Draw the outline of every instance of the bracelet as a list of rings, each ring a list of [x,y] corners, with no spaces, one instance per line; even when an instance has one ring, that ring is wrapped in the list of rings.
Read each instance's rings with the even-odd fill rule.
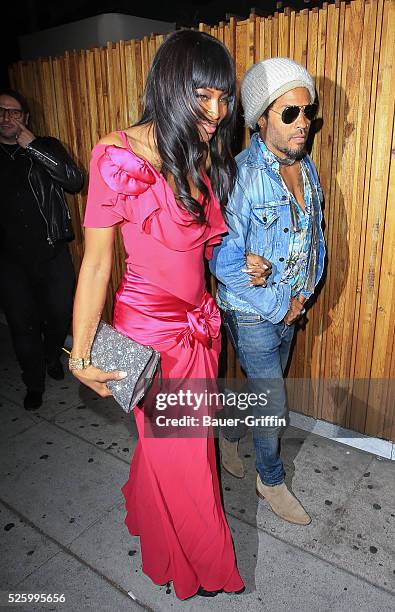
[[[76,358],[70,357],[69,359],[68,366],[70,371],[75,370],[83,370],[90,366],[91,363],[90,358]]]
[[[86,358],[79,358],[81,357],[76,358],[72,356],[71,352],[66,349],[67,348],[62,347],[62,350],[66,352],[69,356],[68,365],[70,371],[75,370],[81,370],[85,369],[91,365],[90,357]]]

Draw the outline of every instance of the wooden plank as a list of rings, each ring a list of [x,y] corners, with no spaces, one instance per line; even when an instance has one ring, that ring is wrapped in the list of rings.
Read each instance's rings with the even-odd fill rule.
[[[370,320],[375,326],[374,338],[369,337],[368,349],[372,348],[371,369],[369,373],[372,380],[367,404],[366,423],[365,431],[388,439],[394,415],[394,397],[385,403],[387,387],[382,382],[384,378],[395,377],[389,368],[393,346],[390,335],[394,333],[395,262],[394,253],[395,219],[394,210],[394,174],[395,148],[394,121],[392,125],[392,135],[387,120],[395,115],[395,61],[393,51],[395,47],[395,4],[386,0],[384,4],[383,21],[381,38],[376,107],[380,109],[375,118],[375,139],[373,151],[369,215],[368,216],[368,228],[372,230],[367,236],[366,253],[369,258],[367,262],[368,278],[366,285],[367,307],[363,321],[362,337],[364,339]]]
[[[252,13],[249,18],[247,25],[247,37],[245,66],[245,70],[246,70],[255,63],[256,59],[256,17],[255,13]]]
[[[106,47],[103,64],[106,68],[107,93],[108,103],[108,108],[106,108],[106,122],[108,132],[112,132],[120,129],[121,125],[123,127],[121,120],[121,102],[122,94],[120,72],[120,68],[119,47],[113,43],[109,42]]]
[[[90,151],[97,140],[96,130],[92,124],[93,116],[93,111],[91,113],[89,91],[89,76],[93,77],[93,68],[92,63],[88,61],[88,51],[80,51],[78,55],[78,59],[76,67],[78,71],[79,85],[80,83],[79,94],[81,101],[81,111],[86,121],[81,122],[81,130],[83,126],[84,135],[84,139],[87,149]]]
[[[316,7],[313,10],[308,12],[308,22],[307,45],[307,58],[306,67],[309,73],[316,79],[317,71],[318,45],[319,19],[319,11]]]
[[[316,307],[314,306],[308,311],[307,324],[304,329],[298,329],[295,345],[292,355],[289,377],[295,377],[295,383],[292,390],[296,403],[293,408],[300,411],[302,406],[303,413],[311,416],[315,416],[317,408],[315,404],[315,397],[312,393],[311,381],[314,338],[313,332],[314,326],[314,317],[316,313]],[[310,64],[312,64],[311,55],[314,51],[313,43],[310,50],[310,39],[315,40],[315,50],[314,63],[310,71],[313,77],[315,76],[316,46],[318,31],[318,13],[315,22],[309,20],[309,10],[306,14],[302,12],[294,23],[298,29],[292,33],[292,38],[297,41],[295,52],[297,62],[302,57],[304,52],[310,52]],[[308,59],[306,55],[304,62],[307,63]],[[315,25],[315,31],[311,31]]]
[[[237,23],[234,17],[230,17],[229,24],[229,51],[232,56],[236,62],[236,37]]]
[[[218,31],[217,36],[218,40],[224,44],[225,42],[225,22],[221,21],[218,26]]]
[[[295,53],[295,26],[296,14],[295,10],[291,10],[290,20],[290,24],[289,45],[289,57],[293,59],[294,59]]]
[[[143,85],[145,85],[146,80],[148,73],[150,65],[148,46],[148,37],[144,37],[140,42],[141,56],[141,67],[142,73]]]
[[[356,323],[353,338],[352,362],[353,374],[350,393],[351,397],[348,420],[349,426],[364,432],[366,427],[366,408],[369,390],[369,377],[364,369],[368,360],[370,369],[371,363],[368,352],[364,355],[359,344],[362,321],[365,311],[365,296],[363,290],[363,284],[365,276],[366,250],[366,238],[368,231],[368,217],[370,205],[370,190],[372,167],[374,138],[375,134],[374,125],[374,118],[376,110],[378,76],[380,60],[381,34],[383,19],[384,2],[381,0],[377,3],[372,3],[369,7],[372,11],[368,16],[371,35],[371,44],[373,44],[373,64],[371,69],[369,114],[373,119],[367,124],[367,142],[366,161],[362,207],[361,232],[360,248],[359,253],[355,318]],[[359,410],[353,409],[357,402]],[[367,384],[361,384],[361,381],[367,381]],[[361,406],[365,406],[363,412]],[[365,345],[364,350],[369,348]]]
[[[148,46],[149,56],[149,68],[150,68],[154,57],[156,53],[157,47],[156,40],[156,36],[152,34],[149,38]]]
[[[301,390],[297,397],[302,397],[301,407],[303,407],[303,413],[312,416],[316,414],[318,408],[315,402],[316,396],[312,384],[314,364],[314,348],[316,343],[316,334],[314,334],[315,322],[316,317],[319,321],[319,312],[316,305],[308,311],[308,321],[304,330],[299,330],[297,338],[297,347],[302,346],[303,342],[303,350],[304,362],[300,368],[303,372],[303,378],[301,384]],[[316,74],[318,27],[318,8],[313,11],[309,11],[307,42],[307,69],[315,80]],[[311,127],[313,131],[314,122]]]
[[[126,45],[124,41],[120,41],[117,45],[119,49],[119,63],[120,71],[121,87],[122,95],[120,101],[120,125],[124,130],[129,124],[128,94],[127,87],[127,74],[126,51]]]
[[[264,57],[265,59],[269,58],[273,56],[272,49],[272,23],[273,19],[270,15],[269,17],[264,19]]]
[[[210,32],[210,26],[207,25],[203,23],[199,23],[199,31],[204,32],[209,34]]]
[[[323,126],[321,132],[321,146],[326,155],[321,155],[320,179],[325,195],[325,230],[328,252],[331,252],[333,210],[332,169],[334,149],[333,145],[335,134],[335,124],[334,119],[335,115],[337,64],[339,24],[340,11],[333,5],[328,5],[327,10],[326,37],[326,47],[323,82],[323,105],[322,110]],[[322,312],[321,347],[321,355],[325,355],[325,350],[327,329],[330,322],[328,315],[328,299],[326,287],[331,271],[328,265],[326,279],[322,292],[319,317]],[[321,359],[320,376],[321,380],[323,376],[330,377],[325,359]],[[316,417],[320,417],[322,413],[322,396],[319,396],[316,408]]]
[[[307,61],[307,51],[308,29],[308,16],[309,12],[308,9],[304,9],[296,15],[295,26],[294,58],[299,63],[306,67]]]
[[[248,21],[238,21],[236,24],[236,43],[235,56],[236,78],[240,81],[244,74],[246,70],[246,52],[248,37]]]
[[[322,292],[315,299],[312,307],[308,311],[306,332],[312,338],[311,357],[311,377],[318,380],[322,374],[323,367],[321,358],[322,344],[323,315],[321,301],[322,303]],[[326,35],[327,13],[326,4],[318,13],[318,31],[317,36],[319,43],[317,50],[316,75],[315,83],[321,110],[321,116],[324,105],[325,52],[326,50]],[[303,406],[303,412],[309,415],[314,416],[319,413],[320,397],[319,388],[319,384],[313,387],[307,401]],[[319,172],[319,163],[321,148],[322,128],[315,135],[312,155]],[[296,362],[291,361],[290,373],[289,376],[297,377],[301,375]],[[293,13],[293,32],[291,32],[291,41],[295,39],[298,20],[297,14]]]
[[[349,194],[350,203],[348,241],[349,245],[361,243],[359,250],[359,256],[350,256],[348,267],[348,280],[345,295],[345,312],[343,346],[347,347],[347,358],[349,358],[349,388],[347,404],[346,426],[350,427],[351,414],[354,422],[360,421],[359,427],[364,427],[366,399],[362,402],[361,393],[365,386],[361,387],[355,395],[353,388],[353,380],[355,363],[356,347],[355,340],[358,332],[361,286],[358,278],[360,263],[364,257],[364,237],[366,229],[366,207],[367,203],[364,199],[366,167],[369,163],[369,152],[368,132],[365,128],[366,122],[366,111],[370,106],[375,38],[372,34],[372,30],[375,26],[377,14],[377,3],[366,3],[361,1],[351,6],[352,20],[357,19],[359,26],[359,31],[354,27],[355,45],[357,49],[354,57],[350,56],[348,71],[360,81],[353,99],[349,99],[348,104],[350,111],[347,118],[347,126],[353,125],[355,137],[353,146],[350,150],[350,157],[354,157],[354,170],[352,175],[344,177],[345,187]],[[355,151],[360,151],[359,155],[355,157]],[[362,21],[358,13],[362,13]]]
[[[73,157],[80,167],[87,168],[90,154],[90,148],[87,144],[84,126],[81,121],[76,121],[75,117],[87,117],[85,101],[82,95],[82,88],[79,80],[78,59],[77,53],[74,51],[72,54],[66,53],[63,60],[64,78],[64,85],[67,99],[67,103],[69,122],[69,128],[68,143],[72,152]],[[75,238],[70,245],[70,249],[75,269],[77,275],[79,272],[80,265],[83,255],[83,232],[82,227],[83,219],[84,197],[81,192],[68,199],[73,228],[75,234]]]
[[[130,41],[125,44],[124,51],[124,59],[125,65],[124,69],[125,77],[126,121],[125,125],[130,126],[136,122],[139,116],[139,101],[136,69],[135,46],[136,45],[135,41]]]
[[[215,26],[210,26],[210,30],[209,31],[210,35],[216,38],[218,37],[218,27],[214,25]]]
[[[316,74],[315,82],[319,104],[320,105],[319,114],[322,119],[322,110],[324,106],[324,95],[325,73],[326,42],[327,28],[327,8],[324,7],[318,11],[318,24],[317,47]],[[312,152],[312,156],[316,165],[319,175],[320,173],[320,165],[322,148],[322,128],[315,135]]]
[[[289,10],[285,10],[284,12],[279,14],[278,39],[278,47],[277,52],[279,57],[289,57],[290,43],[290,14]]]
[[[271,24],[272,29],[271,48],[271,57],[274,57],[278,55],[278,40],[279,32],[278,34],[279,22],[279,15],[276,11],[272,17]]]
[[[325,285],[325,294],[324,307],[327,314],[327,325],[325,335],[325,350],[324,354],[325,372],[325,378],[333,380],[335,384],[330,383],[330,393],[324,393],[320,410],[321,417],[329,421],[335,417],[340,424],[345,425],[346,404],[343,387],[336,389],[336,383],[341,377],[341,370],[342,340],[344,317],[344,294],[343,289],[346,282],[348,270],[347,218],[344,207],[348,205],[339,183],[343,165],[347,165],[347,161],[344,157],[345,133],[344,127],[347,121],[346,96],[350,94],[345,83],[347,75],[346,69],[349,56],[354,49],[348,42],[349,33],[346,29],[346,15],[350,16],[350,6],[343,3],[338,7],[334,6],[337,16],[338,23],[336,68],[334,101],[332,162],[330,187],[331,195],[329,213],[326,218],[328,225],[328,267]],[[347,29],[351,28],[350,19],[347,19]],[[355,155],[352,151],[352,160],[355,160]],[[348,44],[343,44],[346,38]]]
[[[225,23],[224,32],[224,43],[228,50],[230,51],[230,30],[229,23]]]
[[[85,57],[85,63],[87,82],[87,96],[89,103],[91,134],[91,139],[94,144],[107,133],[104,106],[104,96],[108,94],[103,85],[101,65],[100,49],[95,48],[86,52]]]

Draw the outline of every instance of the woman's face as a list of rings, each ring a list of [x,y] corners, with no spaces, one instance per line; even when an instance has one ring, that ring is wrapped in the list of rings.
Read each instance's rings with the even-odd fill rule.
[[[220,122],[223,120],[227,113],[229,101],[229,97],[227,93],[223,91],[211,88],[196,88],[196,97],[205,116],[205,119],[199,119],[197,123],[200,135],[202,141],[207,142],[212,138]]]

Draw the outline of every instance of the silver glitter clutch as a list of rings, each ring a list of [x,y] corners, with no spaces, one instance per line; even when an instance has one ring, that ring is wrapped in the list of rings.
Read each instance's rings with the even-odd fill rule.
[[[128,376],[123,379],[110,381],[106,383],[114,398],[121,406],[125,412],[129,413],[145,394],[153,380],[160,361],[160,354],[151,347],[142,345],[117,331],[110,325],[102,321],[99,324],[91,350],[91,361],[92,365],[105,371],[126,371]]]

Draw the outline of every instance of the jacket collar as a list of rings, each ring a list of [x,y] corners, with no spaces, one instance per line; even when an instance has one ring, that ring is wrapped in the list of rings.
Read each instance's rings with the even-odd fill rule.
[[[248,166],[260,169],[270,168],[279,171],[280,165],[276,157],[268,148],[261,138],[259,132],[255,132],[251,137],[250,144],[248,148],[248,156],[246,162]],[[301,160],[307,163],[308,157],[307,153]]]
[[[274,166],[278,171],[279,167],[279,163],[274,155],[267,147],[263,141],[260,137],[259,132],[256,132],[252,135],[248,149],[248,156],[246,162],[249,166],[262,169],[266,168],[268,166]]]

